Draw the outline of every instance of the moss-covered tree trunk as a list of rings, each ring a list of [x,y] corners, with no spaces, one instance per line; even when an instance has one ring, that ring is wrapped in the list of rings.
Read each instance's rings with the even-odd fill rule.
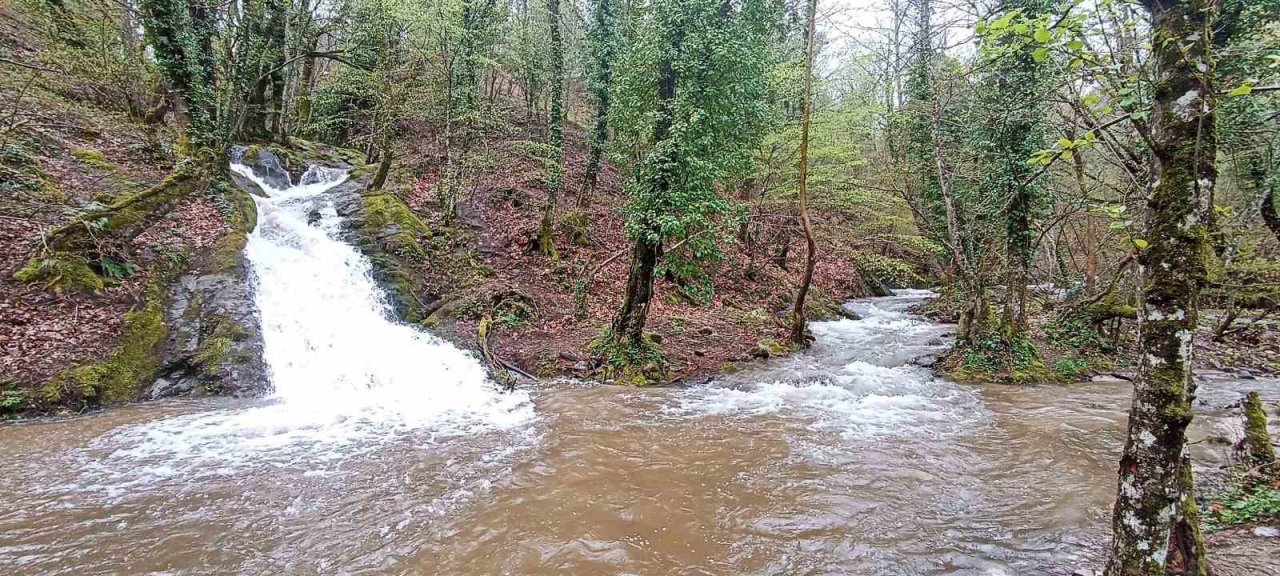
[[[818,0],[808,0],[805,63],[805,76],[801,118],[801,137],[798,167],[798,208],[806,243],[806,254],[805,267],[793,307],[790,339],[794,343],[806,347],[810,342],[806,335],[805,301],[812,281],[816,260],[816,245],[808,209],[808,196],[807,183],[809,163],[808,155],[812,101],[812,70],[815,53],[816,5]]]
[[[609,136],[609,126],[608,117],[611,105],[611,91],[614,61],[616,54],[615,19],[611,0],[597,0],[589,37],[593,67],[589,86],[595,105],[595,116],[590,139],[590,149],[583,184],[578,193],[575,204],[573,228],[574,242],[580,244],[586,241],[589,225],[586,214],[596,189]]]
[[[1276,464],[1276,453],[1268,429],[1266,412],[1260,397],[1256,391],[1250,391],[1247,396],[1243,405],[1243,413],[1245,424],[1245,435],[1243,446],[1246,463],[1250,470],[1249,483],[1254,486],[1266,484],[1280,476],[1280,471]]]
[[[555,211],[564,180],[564,124],[565,120],[564,97],[564,59],[560,17],[560,0],[547,0],[551,50],[551,95],[548,144],[551,150],[550,161],[552,165],[546,181],[547,197],[538,237],[539,251],[545,256],[555,259],[559,256],[554,243],[554,229]]]
[[[988,101],[986,112],[993,115],[987,125],[985,165],[984,174],[988,192],[1007,201],[1005,220],[1007,287],[1001,321],[1001,335],[1006,343],[1026,339],[1028,290],[1034,251],[1032,224],[1043,200],[1039,185],[1031,177],[1033,168],[1026,160],[1046,146],[1043,125],[1045,121],[1044,99],[1047,59],[1034,57],[1039,45],[1023,35],[1007,35],[996,38],[989,52],[992,66],[987,85]],[[1036,18],[1052,10],[1053,4],[1046,0],[1005,0],[1000,8],[1005,12],[1017,10],[1026,18]]]
[[[1150,247],[1139,256],[1144,284],[1139,321],[1139,363],[1129,421],[1127,441],[1119,465],[1118,493],[1113,515],[1113,549],[1105,572],[1110,576],[1184,574],[1205,574],[1206,566],[1198,523],[1188,516],[1194,509],[1190,463],[1185,457],[1187,428],[1193,416],[1192,339],[1198,322],[1198,295],[1208,276],[1216,152],[1214,69],[1211,39],[1217,4],[1212,0],[1146,0],[1151,15],[1155,74],[1152,115],[1155,165],[1149,191],[1145,237]]]
[[[213,37],[217,34],[218,4],[210,0],[139,0],[146,39],[152,48],[166,85],[171,92],[177,95],[178,111],[185,124],[183,143],[179,150],[186,154],[206,148],[217,141]]]
[[[633,350],[639,349],[643,344],[644,330],[653,293],[654,274],[661,249],[661,234],[657,229],[643,229],[634,232],[632,257],[623,304],[611,327],[611,332],[616,347]],[[664,55],[660,70],[658,86],[658,104],[659,114],[654,126],[653,139],[654,145],[645,161],[645,168],[641,176],[645,181],[640,184],[659,194],[665,194],[671,185],[671,173],[668,158],[675,143],[671,141],[671,131],[674,121],[674,109],[677,84],[677,74],[670,53]]]

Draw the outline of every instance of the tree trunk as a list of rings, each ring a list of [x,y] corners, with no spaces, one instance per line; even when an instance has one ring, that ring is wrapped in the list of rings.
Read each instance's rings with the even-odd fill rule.
[[[552,150],[551,158],[553,166],[546,182],[547,198],[540,226],[538,241],[539,250],[541,254],[552,259],[558,259],[558,254],[554,242],[554,216],[564,178],[564,125],[565,119],[564,98],[564,60],[560,18],[560,0],[548,0],[549,23],[551,46],[551,86],[549,132],[548,143]]]
[[[609,132],[608,117],[611,104],[610,91],[612,80],[612,68],[614,36],[611,0],[598,0],[594,15],[593,44],[595,64],[594,76],[591,83],[591,89],[596,105],[594,125],[590,143],[590,152],[584,176],[584,182],[576,201],[576,211],[583,215],[590,203],[591,197],[597,186]]]
[[[636,349],[643,344],[644,330],[653,293],[653,283],[660,245],[651,244],[642,236],[636,238],[633,245],[632,256],[623,306],[612,326],[612,331],[615,342]]]
[[[214,100],[214,85],[213,38],[217,31],[218,8],[211,0],[140,0],[139,6],[148,43],[153,47],[156,61],[167,86],[177,97],[176,109],[184,125],[183,140],[179,147],[181,154],[186,155],[215,144],[219,139],[216,127],[216,104]]]
[[[1145,238],[1150,246],[1139,255],[1144,285],[1139,322],[1139,359],[1126,443],[1119,466],[1118,495],[1113,514],[1113,549],[1105,572],[1109,576],[1184,574],[1205,575],[1207,568],[1191,495],[1192,474],[1184,459],[1187,427],[1191,421],[1195,387],[1192,375],[1193,334],[1197,326],[1199,289],[1207,282],[1216,152],[1214,65],[1211,43],[1217,3],[1212,0],[1145,0],[1152,17],[1152,42],[1156,81],[1153,99],[1154,176],[1149,191]]]
[[[808,208],[808,194],[807,189],[809,137],[812,108],[812,68],[816,50],[815,41],[815,16],[817,0],[808,0],[806,54],[804,93],[802,105],[801,139],[798,172],[798,208],[806,243],[806,257],[804,271],[794,304],[790,338],[793,343],[807,347],[810,342],[806,335],[805,300],[811,284],[816,260],[816,248]]]
[[[612,325],[612,336],[616,346],[636,349],[643,344],[643,333],[653,292],[654,273],[661,248],[661,239],[652,240],[660,231],[647,229],[635,232],[632,261],[623,305]],[[647,180],[642,184],[659,193],[665,193],[672,183],[668,158],[671,143],[667,142],[674,122],[677,79],[672,57],[670,53],[663,55],[658,86],[658,102],[659,114],[654,126],[653,147],[645,161],[646,166],[641,176]],[[681,35],[677,29],[674,41],[678,44]]]

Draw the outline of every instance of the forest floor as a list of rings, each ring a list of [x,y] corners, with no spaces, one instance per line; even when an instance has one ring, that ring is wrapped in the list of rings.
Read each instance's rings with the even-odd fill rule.
[[[546,203],[545,169],[534,144],[545,139],[539,126],[514,123],[488,145],[486,170],[464,196],[454,222],[441,221],[438,198],[443,154],[428,136],[419,137],[395,176],[406,202],[440,237],[450,254],[428,269],[422,280],[434,296],[449,301],[450,322],[430,322],[434,330],[462,345],[470,346],[480,317],[490,314],[495,328],[492,345],[497,356],[536,376],[590,377],[601,361],[588,354],[589,343],[607,328],[622,301],[630,258],[623,211],[626,201],[618,172],[606,163],[585,215],[590,228],[586,242],[574,244],[565,221],[583,184],[588,152],[584,131],[571,124],[566,131],[566,185],[556,209],[558,260],[543,256],[535,250],[539,219]],[[686,379],[734,369],[739,362],[791,352],[786,343],[790,308],[804,262],[799,240],[782,260],[773,253],[750,256],[739,241],[720,246],[722,259],[708,268],[715,291],[703,302],[696,302],[669,276],[658,279],[646,329],[659,339],[672,379]],[[817,264],[809,305],[813,317],[829,318],[840,312],[840,302],[863,295],[862,282],[852,260],[825,256]],[[584,289],[577,286],[586,275],[591,277]]]
[[[47,82],[36,72],[0,75],[0,97],[8,123],[0,139],[0,394],[20,383],[40,382],[67,366],[104,356],[118,340],[123,315],[137,302],[148,273],[144,268],[119,270],[119,278],[109,279],[103,289],[94,294],[54,293],[41,285],[16,282],[13,274],[27,264],[43,233],[65,222],[79,210],[106,203],[159,182],[173,165],[165,144],[172,140],[163,128],[131,122],[124,114],[94,105],[94,94],[71,83]],[[216,236],[221,220],[211,206],[197,201],[185,204],[162,223],[139,238],[139,248],[153,248],[161,243],[198,243]],[[0,36],[17,60],[34,49],[4,12],[0,18]]]

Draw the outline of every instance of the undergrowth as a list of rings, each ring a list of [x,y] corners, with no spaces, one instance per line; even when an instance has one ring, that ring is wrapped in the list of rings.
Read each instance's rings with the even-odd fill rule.
[[[1221,530],[1232,526],[1270,520],[1280,520],[1280,491],[1273,487],[1267,487],[1249,491],[1239,485],[1216,498],[1210,503],[1203,519],[1204,528],[1209,531]]]

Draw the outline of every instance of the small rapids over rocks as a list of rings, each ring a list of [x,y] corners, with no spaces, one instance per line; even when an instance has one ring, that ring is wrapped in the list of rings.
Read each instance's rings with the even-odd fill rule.
[[[245,248],[254,273],[274,396],[260,400],[205,399],[141,404],[73,419],[0,426],[0,495],[0,574],[372,574],[525,575],[1068,574],[1101,566],[1130,389],[1124,382],[1028,387],[960,385],[936,378],[922,365],[946,349],[949,329],[909,315],[909,308],[932,294],[918,290],[848,304],[862,319],[812,324],[817,341],[810,351],[697,386],[647,389],[568,385],[506,395],[498,392],[472,357],[427,334],[391,321],[366,259],[342,240],[331,196],[343,186],[344,173],[312,168],[298,185],[276,190],[239,165],[237,172],[263,185],[270,196],[258,199],[259,225]],[[1251,388],[1280,400],[1280,382],[1205,381],[1192,432],[1193,454],[1206,467],[1222,463],[1226,447],[1203,439],[1241,435],[1229,407]]]

